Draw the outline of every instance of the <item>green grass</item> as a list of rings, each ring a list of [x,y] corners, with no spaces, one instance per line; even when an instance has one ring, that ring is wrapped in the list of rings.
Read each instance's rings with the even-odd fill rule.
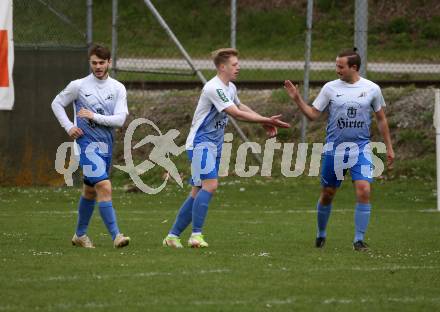
[[[86,47],[86,27],[85,29],[86,11],[84,1],[80,0],[60,1],[37,1],[15,0],[13,4],[14,41],[16,45],[33,46],[47,46],[52,47],[63,46]],[[48,8],[50,7],[67,19],[70,23],[64,21]]]
[[[392,5],[386,11],[393,12],[383,17],[384,10],[381,4],[371,3],[369,9],[368,62],[425,62],[438,63],[440,56],[440,15],[429,12],[429,18],[424,17],[436,3],[430,0],[421,5],[416,0]],[[251,2],[239,4],[237,19],[237,44],[242,59],[281,60],[304,60],[305,51],[306,15],[304,1],[292,1],[287,7],[282,8],[269,4],[268,9],[256,6]],[[207,58],[212,50],[230,45],[230,0],[213,0],[199,1],[191,0],[169,1],[158,0],[153,3],[192,58]],[[47,1],[51,7],[71,21],[64,22],[52,12],[42,2],[17,0],[14,4],[14,41],[19,46],[86,46],[86,9],[81,0],[61,1]],[[181,58],[181,54],[146,6],[143,0],[119,2],[118,15],[118,39],[117,56],[140,58]],[[312,61],[333,61],[340,49],[352,47],[354,28],[354,5],[352,1],[318,1],[314,8],[312,43]],[[93,40],[111,47],[112,29],[112,4],[107,0],[95,0],[93,4]],[[241,80],[282,80],[286,77],[296,80],[303,80],[303,71],[259,70],[242,70]],[[394,74],[370,73],[369,78],[376,80],[382,79],[403,80],[437,79],[439,75],[421,74]],[[195,76],[164,75],[121,73],[119,78],[127,81],[129,76],[147,80],[198,80]],[[311,80],[331,80],[336,76],[331,72],[311,72]],[[409,12],[418,11],[412,18],[402,17],[399,12]],[[280,2],[273,0],[273,4]]]
[[[171,184],[160,194],[153,196],[137,193],[125,193],[118,187],[113,193],[121,230],[132,237],[132,243],[128,248],[115,251],[96,210],[88,232],[98,247],[94,250],[85,250],[69,246],[76,220],[76,204],[80,190],[73,188],[0,188],[1,238],[0,252],[2,264],[0,306],[1,311],[100,311],[104,310],[137,311],[287,311],[295,310],[370,311],[405,311],[438,310],[440,306],[439,286],[440,250],[438,243],[440,214],[431,210],[435,207],[434,182],[420,181],[409,186],[406,180],[376,181],[373,193],[373,210],[367,242],[372,246],[372,253],[355,253],[351,248],[353,229],[353,191],[350,183],[345,183],[336,198],[329,226],[329,240],[324,250],[316,250],[313,246],[315,227],[314,207],[319,189],[318,179],[305,177],[298,179],[277,178],[271,179],[258,178],[244,179],[231,177],[223,179],[211,206],[205,232],[211,248],[203,250],[174,250],[163,248],[160,243],[172,223],[179,205],[187,194],[188,188],[181,189]]]
[[[249,4],[245,7],[240,7],[237,13],[237,45],[243,58],[254,58],[280,60],[300,60],[304,58],[305,45],[306,15],[304,6],[293,3],[290,8],[281,8],[259,9]],[[384,10],[380,5],[372,3],[370,7],[369,36],[369,49],[368,56],[370,61],[439,61],[439,38],[440,20],[437,16],[425,21],[420,14],[411,19],[399,17],[397,12],[383,19],[375,17]],[[180,0],[182,1],[154,1],[155,6],[192,57],[207,57],[212,50],[230,45],[230,0],[208,1]],[[119,56],[180,57],[179,53],[142,1],[132,1],[119,5]],[[314,9],[312,54],[314,59],[325,61],[333,60],[338,52],[343,48],[351,47],[353,43],[354,23],[354,3],[349,1],[331,2],[336,5],[326,6],[318,2]],[[104,0],[94,1],[95,9],[101,13],[95,20],[95,39],[107,43],[111,40],[111,6]],[[434,5],[428,2],[423,5],[422,9]],[[420,5],[414,1],[413,6],[420,10]]]
[[[381,3],[371,3],[369,9],[369,31],[368,56],[370,61],[416,61],[437,62],[440,58],[440,16],[429,9],[436,5],[435,1],[429,0],[421,4],[417,1],[408,1],[390,4],[385,11]],[[237,46],[241,52],[243,58],[254,58],[280,60],[300,60],[304,58],[306,21],[306,9],[303,1],[293,1],[284,8],[269,4],[266,10],[248,0],[247,3],[239,3],[237,14]],[[170,1],[158,0],[153,3],[192,57],[207,57],[212,50],[230,45],[230,0],[212,0],[200,1],[190,0]],[[52,8],[70,20],[71,24],[64,22],[53,13],[42,2],[17,0],[14,3],[14,39],[17,44],[56,45],[81,45],[86,43],[86,7],[82,0],[60,1],[45,1]],[[118,55],[140,57],[179,57],[180,54],[142,0],[119,2],[118,15]],[[352,46],[354,29],[354,1],[324,1],[316,2],[314,7],[312,55],[315,60],[332,61],[339,50]],[[112,5],[107,0],[94,0],[93,5],[93,40],[111,45]],[[409,18],[404,12],[417,12]],[[273,4],[280,2],[273,0]]]

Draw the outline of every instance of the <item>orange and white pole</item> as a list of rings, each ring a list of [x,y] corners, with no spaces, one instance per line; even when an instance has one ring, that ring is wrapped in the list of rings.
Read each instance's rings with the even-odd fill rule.
[[[14,60],[14,50],[12,20],[13,19],[12,8],[13,0],[1,0],[0,3],[0,110],[12,110],[14,103],[14,89],[12,77],[12,73]]]

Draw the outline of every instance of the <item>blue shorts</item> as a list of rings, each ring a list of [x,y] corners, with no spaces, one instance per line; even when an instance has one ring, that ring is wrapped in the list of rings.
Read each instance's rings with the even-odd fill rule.
[[[342,156],[337,156],[328,154],[324,154],[322,158],[321,181],[321,185],[324,187],[340,187],[343,179],[347,171],[350,170],[352,181],[363,180],[373,183],[373,165],[370,153],[359,153],[357,161],[349,167],[347,168],[348,155]],[[336,165],[334,164],[336,159]]]
[[[109,179],[109,175],[112,159],[111,149],[109,154],[108,148],[107,146],[107,151],[101,149],[97,146],[91,146],[94,148],[87,148],[87,144],[85,142],[81,142],[77,145],[81,148],[79,164],[81,166],[83,173],[83,180],[84,184],[92,187],[99,182],[105,180]],[[96,142],[91,144],[97,144]]]
[[[191,164],[191,173],[190,184],[194,186],[201,186],[202,180],[211,179],[218,179],[218,174],[221,156],[221,152],[217,151],[217,149],[205,146],[202,147],[199,145],[192,150],[187,150],[187,154]]]

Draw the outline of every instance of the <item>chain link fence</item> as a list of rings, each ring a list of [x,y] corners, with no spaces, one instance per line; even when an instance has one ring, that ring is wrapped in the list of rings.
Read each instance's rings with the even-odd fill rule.
[[[166,31],[148,8],[143,0],[136,0],[131,3],[131,9],[123,8],[119,0],[118,12],[117,35],[119,44],[116,49],[118,54],[117,65],[118,77],[123,79],[182,80],[198,80],[194,72],[179,51],[178,47],[173,43]],[[193,59],[195,67],[201,70],[208,78],[214,71],[214,67],[209,59],[209,54],[213,49],[230,45],[224,40],[228,34],[227,31],[221,34],[215,35],[206,33],[204,25],[211,22],[209,17],[197,13],[198,8],[203,11],[207,11],[208,2],[197,2],[197,8],[184,8],[188,11],[182,12],[177,2],[159,2],[155,1],[154,5],[163,18],[182,45]],[[215,22],[219,29],[226,30],[229,25],[227,20],[217,18]],[[212,10],[223,10],[223,6],[217,4]],[[136,27],[134,30],[132,20],[136,20]],[[180,19],[175,20],[176,11]]]
[[[273,0],[269,1],[236,0],[236,10],[232,9],[230,0],[184,1],[151,1],[192,58],[195,65],[208,79],[214,75],[215,69],[209,57],[210,52],[218,48],[231,46],[231,16],[236,16],[236,45],[241,53],[241,70],[239,81],[281,81],[287,78],[301,82],[304,77],[307,4],[308,0],[294,1]],[[440,56],[436,52],[440,47],[437,36],[440,31],[440,4],[436,2],[416,5],[415,1],[332,1],[313,2],[313,16],[310,73],[310,81],[324,81],[334,79],[334,57],[341,49],[353,47],[356,36],[364,31],[368,39],[367,53],[368,57],[367,76],[373,80],[415,81],[420,80],[438,80],[440,72]],[[118,40],[115,48],[116,56],[116,72],[119,79],[126,81],[198,81],[197,77],[168,35],[148,8],[143,0],[119,0],[117,7],[118,20],[115,28]],[[86,43],[86,0],[14,0],[14,34],[16,47],[84,47]],[[94,38],[110,46],[112,42],[111,23],[112,6],[110,1],[95,0],[93,4],[94,14]],[[368,24],[365,30],[357,31],[358,19],[367,19]],[[367,9],[356,10],[356,2],[367,2]]]
[[[85,32],[86,28],[86,8],[84,0],[13,0],[13,23],[14,53],[13,81],[15,92],[14,106],[12,111],[0,111],[0,185],[60,185],[64,183],[63,178],[54,168],[57,149],[61,144],[69,139],[64,130],[57,121],[51,109],[51,104],[55,96],[72,80],[87,75],[88,70],[87,57],[87,48]],[[73,110],[71,105],[67,110],[68,116],[72,118]]]
[[[117,52],[118,56],[117,63],[118,77],[124,80],[129,79],[176,80],[198,80],[195,74],[165,31],[142,0],[136,0],[131,3],[131,9],[122,8],[121,1],[118,7],[118,18],[117,27],[118,41]],[[238,5],[236,26],[237,30],[237,47],[240,51],[241,57],[240,80],[279,80],[296,70],[300,73],[305,65],[300,61],[288,61],[289,57],[277,52],[275,47],[284,41],[293,47],[293,43],[301,43],[294,49],[299,59],[304,57],[304,25],[301,24],[302,20],[295,21],[292,33],[286,32],[286,25],[290,24],[288,15],[284,14],[281,19],[277,19],[277,25],[271,25],[269,32],[263,32],[267,28],[259,18],[259,11],[243,11]],[[215,74],[215,68],[210,58],[210,52],[216,49],[231,46],[231,1],[209,1],[197,2],[195,6],[167,2],[153,1],[157,10],[192,58],[194,64],[208,79]],[[274,8],[274,13],[268,12],[272,18],[281,12],[283,8]],[[133,24],[129,20],[136,20],[137,28],[133,29]],[[249,39],[248,33],[254,33],[253,37]],[[255,30],[257,23],[262,29]],[[188,4],[192,1],[182,1]],[[254,46],[258,41],[258,48]]]
[[[356,3],[368,1],[314,1],[311,51],[310,80],[329,80],[337,78],[334,72],[334,58],[341,49],[353,47],[363,33],[368,39],[368,77],[374,80],[393,80],[397,81],[420,80],[437,80],[440,73],[440,10],[430,10],[428,3],[415,9],[417,1],[389,2],[380,1],[370,2],[370,6],[363,7],[355,14]],[[287,78],[300,81],[304,78],[304,64],[306,29],[307,1],[267,1],[237,0],[236,19],[236,45],[241,54],[241,81],[281,81]],[[142,0],[134,0],[128,3],[119,0],[117,30],[118,37],[117,56],[117,71],[121,80],[198,80],[179,51]],[[209,78],[214,74],[214,67],[208,56],[216,48],[231,46],[231,0],[184,1],[152,1],[158,11],[193,59],[195,66]],[[403,16],[414,8],[418,15],[407,19]],[[365,29],[356,29],[359,18],[366,21]],[[103,41],[109,42],[111,36],[108,31]],[[419,49],[423,45],[433,47],[429,50]],[[94,1],[98,10],[102,2]],[[104,4],[110,6],[109,1]]]
[[[151,1],[192,58],[195,66],[209,79],[216,73],[209,56],[211,51],[218,48],[231,46],[231,16],[235,16],[236,46],[241,52],[241,70],[239,81],[281,81],[287,78],[297,81],[304,80],[307,0],[290,1],[284,0],[257,1],[253,0],[208,0],[204,1],[184,0],[180,1]],[[310,81],[323,81],[335,79],[334,58],[341,49],[353,47],[356,35],[365,34],[368,38],[367,52],[368,57],[367,76],[374,81],[389,80],[398,81],[438,80],[440,72],[440,3],[428,1],[422,5],[416,1],[380,1],[353,0],[347,1],[315,0],[313,4],[313,16],[310,73]],[[118,17],[114,29],[117,33],[115,44],[117,77],[124,81],[195,81],[199,80],[168,35],[142,0],[119,1],[116,13]],[[14,0],[14,34],[16,47],[84,47],[86,43],[87,0]],[[93,0],[94,15],[93,34],[95,39],[110,46],[112,42],[112,1]],[[366,29],[356,29],[359,18],[367,21]],[[356,2],[370,4],[356,13]],[[232,10],[231,5],[236,1],[236,11]]]
[[[426,0],[424,6],[414,4],[418,1],[369,1],[369,7],[357,13],[368,15],[368,29],[356,28],[355,1],[315,0],[313,4],[310,79],[321,86],[322,82],[335,79],[335,56],[341,49],[353,47],[357,31],[368,35],[367,56],[368,60],[367,77],[375,81],[393,80],[396,85],[412,81],[429,80],[438,82],[440,75],[440,4],[432,0]],[[20,119],[9,119],[10,124],[23,120],[23,114],[28,114],[28,120],[42,120],[53,115],[48,104],[67,82],[86,73],[85,50],[87,43],[87,5],[92,0],[14,0],[14,35],[16,47],[30,47],[28,55],[18,57],[14,71],[22,78],[29,78],[23,86],[41,96],[32,106],[39,110],[31,110],[25,105],[18,105]],[[262,82],[261,89],[271,85],[266,82],[275,82],[280,89],[285,78],[301,82],[305,78],[307,1],[277,0],[237,0],[236,45],[241,54],[241,70],[239,81]],[[116,68],[116,78],[127,84],[131,81],[145,83],[171,81],[195,83],[201,81],[187,63],[177,47],[146,5],[146,0],[118,0],[117,18],[112,20],[112,0],[93,0],[93,36],[96,41],[113,48]],[[216,73],[209,56],[211,51],[231,44],[231,0],[153,0],[153,4],[191,57],[195,65],[208,80]],[[167,127],[165,114],[174,112],[186,123],[190,122],[192,109],[197,100],[198,90],[174,95],[174,91],[151,93],[148,88],[128,91],[131,116],[155,116],[160,127]],[[51,121],[36,125],[48,137],[61,139],[66,135],[56,123],[53,128],[47,126]],[[11,161],[29,152],[12,149],[15,142],[24,140],[27,130],[20,134],[14,133],[13,140],[8,141]],[[50,151],[58,141],[54,139],[32,148],[34,155],[44,155],[43,151]],[[284,90],[271,91],[270,99],[285,104],[286,96]],[[304,137],[305,130],[295,126],[284,137]],[[40,157],[35,163],[53,164],[53,159]],[[75,54],[66,55],[65,50],[56,48],[78,48]],[[22,102],[28,104],[30,96],[19,93]],[[31,61],[37,70],[30,74],[28,65]],[[186,101],[188,111],[179,111],[181,104]],[[316,96],[317,88],[310,91],[310,98]],[[11,172],[18,170],[8,163]],[[245,133],[252,138],[252,133],[245,129]],[[299,126],[299,119],[291,123]],[[34,111],[41,115],[35,119]],[[165,97],[159,101],[155,96]],[[31,142],[42,142],[36,139]]]
[[[84,0],[71,0],[67,1],[61,0],[13,0],[13,14],[14,38],[15,46],[20,48],[27,47],[44,47],[48,48],[61,47],[77,48],[86,46],[86,5]]]

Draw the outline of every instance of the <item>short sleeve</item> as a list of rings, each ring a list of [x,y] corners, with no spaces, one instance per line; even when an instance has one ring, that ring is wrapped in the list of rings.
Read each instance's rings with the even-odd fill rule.
[[[376,86],[374,89],[374,91],[371,105],[374,111],[374,112],[378,112],[381,108],[386,106],[385,103],[380,87]]]
[[[238,97],[237,93],[236,93],[233,100],[234,104],[236,104],[238,107],[241,103],[241,102]]]
[[[330,101],[331,96],[330,95],[329,88],[326,83],[326,85],[324,85],[317,97],[314,101],[312,105],[314,107],[321,112],[325,110],[327,107]]]
[[[231,82],[230,83],[232,89],[233,87],[233,90],[234,98],[232,99],[235,105],[239,106],[241,103],[241,102],[238,97],[238,94],[236,86]]]
[[[232,100],[227,97],[225,91],[221,88],[217,88],[211,87],[213,88],[207,88],[205,91],[205,95],[209,100],[216,108],[218,112],[222,112],[225,109],[235,104]],[[238,101],[238,96],[237,99]]]
[[[124,113],[128,115],[127,99],[126,87],[119,83],[117,85],[117,100],[115,106],[114,113],[112,114],[116,115],[119,114]]]

